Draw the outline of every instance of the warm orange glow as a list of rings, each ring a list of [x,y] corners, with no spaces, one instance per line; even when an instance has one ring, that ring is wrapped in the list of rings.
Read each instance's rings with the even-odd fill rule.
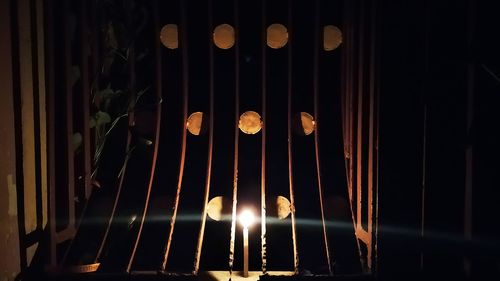
[[[189,132],[194,135],[198,136],[199,135],[203,132],[203,112],[193,112],[188,118],[186,126]]]
[[[281,48],[287,44],[288,40],[288,34],[287,29],[284,25],[280,24],[271,24],[267,29],[267,45],[273,49],[277,49]]]
[[[261,117],[257,112],[251,111],[247,111],[240,116],[239,125],[240,130],[245,133],[248,134],[255,134],[259,132],[261,130],[262,126],[262,122]]]
[[[215,45],[219,48],[222,49],[229,49],[234,45],[235,41],[235,34],[234,29],[231,25],[227,24],[221,24],[214,29],[213,37]]]
[[[328,25],[324,27],[323,34],[323,46],[325,51],[331,51],[337,48],[342,42],[342,34],[341,30],[337,27],[332,25]]]
[[[160,39],[163,45],[169,49],[177,49],[178,47],[178,29],[176,24],[166,24],[161,30],[160,35]]]
[[[255,217],[252,211],[248,209],[246,209],[242,211],[239,216],[239,221],[241,225],[245,228],[247,228],[252,225],[255,221]]]

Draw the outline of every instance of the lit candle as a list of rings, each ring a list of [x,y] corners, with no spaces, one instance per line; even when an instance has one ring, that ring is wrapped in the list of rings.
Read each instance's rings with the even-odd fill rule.
[[[255,219],[253,213],[249,210],[244,210],[240,215],[239,219],[241,224],[243,227],[243,242],[244,250],[243,248],[244,260],[243,273],[243,277],[248,277],[248,255],[249,257],[248,250],[248,227],[253,223]]]

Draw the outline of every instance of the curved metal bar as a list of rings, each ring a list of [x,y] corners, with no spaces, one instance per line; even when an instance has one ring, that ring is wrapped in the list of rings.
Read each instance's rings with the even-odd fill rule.
[[[261,249],[262,271],[265,275],[267,271],[267,256],[266,249],[267,248],[266,239],[266,176],[266,105],[267,65],[266,49],[266,0],[262,0],[262,40],[261,44],[262,48],[262,66],[261,70],[262,88],[262,118],[264,122],[262,126],[261,156]]]
[[[235,145],[234,152],[233,185],[232,210],[231,235],[230,243],[229,264],[230,279],[232,275],[234,256],[234,250],[236,226],[237,195],[238,185],[238,160],[239,138],[239,130],[238,126],[239,116],[239,99],[240,93],[239,89],[240,85],[240,74],[239,51],[240,53],[239,44],[239,40],[238,35],[239,29],[238,6],[238,1],[240,0],[235,0],[234,5],[235,29],[235,98],[235,122],[234,141]]]
[[[316,127],[314,131],[315,132],[314,137],[315,150],[316,166],[318,185],[318,189],[320,204],[325,249],[329,272],[330,275],[332,275],[331,259],[330,255],[324,210],[323,194],[323,190],[321,180],[321,174],[319,152],[320,149],[319,144],[319,130],[318,109],[319,83],[319,19],[320,5],[319,0],[315,0],[315,14],[314,52],[313,65],[314,63],[313,75],[314,83],[313,81],[314,101],[314,118],[316,122]]]
[[[293,87],[292,80],[292,71],[293,67],[292,58],[292,43],[289,38],[288,47],[288,78],[287,76],[288,82],[288,163],[289,185],[289,189],[291,209],[292,233],[293,246],[294,264],[294,270],[295,274],[299,274],[299,258],[297,246],[296,226],[295,207],[295,201],[293,179],[293,165],[292,142],[292,91]],[[289,36],[293,41],[292,24],[293,23],[292,16],[292,10],[293,0],[289,0],[288,13],[288,30]]]
[[[208,29],[209,41],[209,111],[209,136],[208,153],[207,170],[205,186],[204,201],[204,205],[202,214],[197,246],[195,256],[193,274],[198,275],[200,261],[205,229],[207,215],[210,190],[212,167],[213,145],[214,109],[214,66],[213,37],[211,33],[213,29],[212,0],[209,0],[208,7],[208,23],[209,31]]]
[[[161,114],[161,102],[156,103],[156,125],[153,156],[151,168],[150,176],[146,198],[143,212],[138,232],[134,246],[125,272],[129,273],[133,263],[142,232],[146,215],[148,210],[149,204],[149,200],[154,179],[157,159],[158,155],[158,151],[160,134]],[[155,79],[156,87],[156,95],[157,99],[161,101],[162,94],[161,73],[161,60],[160,43],[159,36],[155,36],[156,40],[155,39],[156,75]],[[154,16],[155,34],[159,34],[159,29],[158,0],[155,0],[153,6],[154,4]]]
[[[134,149],[129,146],[131,145],[132,135],[129,129],[128,132],[126,146],[126,153],[127,153],[121,172],[120,177],[120,181],[118,187],[117,194],[115,198],[111,215],[109,219],[105,233],[102,241],[94,261],[94,263],[98,263],[101,256],[103,250],[106,244],[110,229],[113,222],[117,207],[121,194],[123,188],[124,180],[130,156],[130,154]],[[129,50],[129,74],[130,96],[128,112],[128,121],[129,127],[133,126],[135,117],[134,110],[136,98],[135,95],[135,52],[133,42]]]
[[[181,17],[181,38],[180,43],[182,51],[182,72],[183,108],[182,144],[181,149],[181,158],[179,168],[179,172],[178,181],[173,213],[171,218],[168,239],[167,243],[161,268],[163,272],[166,268],[173,236],[180,196],[184,171],[186,151],[186,145],[187,133],[186,126],[188,114],[188,97],[189,85],[188,72],[187,39],[187,31],[186,6],[186,1],[181,1],[180,9]]]

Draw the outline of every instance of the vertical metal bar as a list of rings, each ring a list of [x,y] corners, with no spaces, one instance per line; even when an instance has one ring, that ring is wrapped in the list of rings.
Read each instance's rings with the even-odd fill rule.
[[[299,259],[297,243],[296,227],[295,206],[295,200],[293,184],[293,171],[292,134],[292,104],[293,82],[292,72],[293,70],[292,52],[293,28],[293,17],[292,10],[293,0],[289,0],[288,13],[288,31],[289,35],[288,50],[288,71],[287,75],[288,85],[288,150],[288,165],[289,185],[289,189],[291,210],[292,232],[293,251],[294,259],[294,273],[297,274],[299,273]]]
[[[235,128],[234,135],[234,141],[235,145],[234,149],[233,178],[232,214],[231,231],[230,247],[229,260],[229,264],[230,278],[232,274],[234,258],[234,251],[236,228],[237,195],[238,187],[238,165],[239,135],[239,130],[238,126],[239,118],[240,73],[240,68],[239,55],[240,51],[239,46],[239,12],[238,10],[239,6],[238,4],[239,0],[235,0],[234,5],[235,34],[235,117],[234,124]]]
[[[374,50],[373,54],[374,58],[374,66],[375,104],[376,127],[375,136],[375,145],[376,153],[375,157],[376,165],[376,172],[375,189],[374,195],[375,205],[374,207],[375,211],[374,226],[373,243],[372,247],[374,252],[373,259],[374,263],[372,267],[374,275],[378,280],[379,268],[378,258],[379,216],[379,144],[379,139],[380,117],[379,108],[380,110],[380,83],[378,83],[378,76],[380,72],[380,51],[378,47],[378,43],[379,42],[375,41],[374,46]],[[373,27],[374,37],[376,37],[379,31],[377,13],[378,7],[378,3],[376,0],[372,0],[374,12],[373,19]]]
[[[266,234],[267,236],[266,229],[266,123],[267,125],[266,113],[267,109],[266,104],[267,71],[266,66],[267,64],[266,49],[266,0],[262,0],[262,40],[261,44],[262,48],[261,50],[262,54],[261,77],[262,81],[262,116],[263,120],[261,144],[261,250],[262,270],[263,274],[266,274],[267,259],[266,256]]]
[[[43,217],[42,194],[41,152],[40,107],[40,94],[39,88],[40,84],[38,52],[37,17],[37,9],[35,0],[30,0],[31,43],[32,66],[33,88],[33,96],[34,138],[35,168],[36,211],[36,229],[40,232],[43,228]]]
[[[360,24],[359,33],[359,43],[358,47],[359,57],[357,69],[358,73],[357,82],[358,80],[357,96],[358,100],[357,115],[357,142],[356,161],[357,169],[356,167],[357,197],[357,228],[356,232],[362,229],[362,214],[363,210],[362,205],[362,196],[365,196],[362,193],[362,169],[363,171],[362,162],[363,157],[362,152],[363,120],[363,97],[364,83],[363,85],[364,77],[363,73],[364,67],[364,2],[360,1],[360,15],[359,26]]]
[[[355,25],[353,17],[354,11],[354,2],[348,0],[343,3],[347,7],[344,15],[346,18],[345,26],[347,34],[346,46],[344,46],[347,53],[346,58],[346,82],[347,86],[346,91],[346,141],[347,153],[346,166],[348,181],[348,187],[349,203],[352,221],[355,230],[357,226],[357,217],[354,208],[354,204],[358,204],[354,200],[353,190],[354,188],[353,174],[354,170],[354,125],[354,101],[355,103],[354,94],[354,78],[355,70],[354,66],[355,42],[354,44]],[[362,254],[359,239],[356,239],[356,243],[360,259],[362,262]]]
[[[346,148],[346,116],[347,111],[346,108],[346,102],[347,102],[346,98],[347,94],[346,95],[347,85],[347,78],[348,76],[345,70],[347,62],[346,55],[347,51],[346,44],[346,40],[343,38],[342,47],[339,51],[341,52],[340,81],[340,96],[341,112],[342,134],[343,142],[344,162],[347,159],[346,154],[347,153]],[[343,36],[345,39],[347,29],[345,24],[346,12],[346,5],[344,4],[342,13],[344,18],[343,31]],[[347,168],[346,171],[347,173]]]
[[[317,173],[318,189],[321,213],[325,250],[329,272],[330,276],[333,274],[332,270],[330,253],[324,212],[323,189],[321,181],[320,155],[319,150],[320,150],[319,143],[319,107],[318,105],[319,101],[319,39],[320,41],[319,32],[319,26],[320,4],[319,0],[315,0],[315,4],[314,47],[314,56],[313,60],[314,67],[313,72],[314,110],[314,118],[316,122],[316,127],[314,131],[315,151],[316,169]]]
[[[474,142],[469,142],[465,152],[466,169],[465,182],[464,223],[464,236],[467,241],[472,240],[473,210],[473,200],[474,174]],[[471,136],[473,128],[474,112],[475,73],[475,63],[471,60],[467,66],[467,109],[466,130],[467,136]],[[467,46],[470,50],[474,41],[475,21],[476,5],[474,1],[469,0],[468,3],[467,30]],[[470,279],[471,273],[471,262],[470,257],[466,256],[464,258],[464,266],[466,277]]]
[[[44,18],[46,19],[45,25],[46,39],[45,38],[46,49],[45,47],[47,81],[46,85],[47,103],[47,151],[48,173],[47,179],[48,181],[48,209],[49,217],[48,221],[49,233],[49,262],[51,266],[55,266],[57,262],[56,253],[56,216],[55,187],[56,181],[55,177],[56,173],[55,160],[55,83],[54,56],[54,11],[53,0],[45,0],[45,14]]]
[[[80,0],[80,15],[81,19],[80,22],[81,26],[80,41],[82,45],[81,48],[81,62],[82,102],[83,113],[82,120],[82,125],[83,151],[82,149],[84,160],[83,158],[84,163],[83,167],[84,171],[83,179],[85,198],[89,199],[91,191],[90,177],[91,171],[91,156],[90,133],[90,128],[89,124],[90,118],[90,99],[89,74],[89,68],[88,49],[86,48],[88,40],[87,23],[88,25],[87,16],[87,0]]]
[[[421,226],[420,224],[421,229],[420,234],[422,240],[425,235],[425,202],[426,194],[425,196],[426,188],[426,174],[427,138],[427,106],[428,105],[424,104],[423,117],[423,127],[422,148],[422,152],[423,156],[422,161],[422,174],[421,205]],[[420,259],[420,270],[423,270],[424,266],[424,252],[421,248]]]
[[[168,238],[161,269],[164,271],[166,268],[172,241],[179,203],[185,164],[186,147],[187,141],[186,143],[187,133],[186,128],[188,109],[189,76],[188,78],[189,71],[188,68],[187,29],[186,6],[186,1],[181,1],[180,5],[181,23],[180,27],[181,36],[180,44],[182,52],[182,80],[183,102],[182,146],[181,147],[181,158],[179,168],[179,172],[177,188],[174,204],[174,209],[170,223],[170,226]]]
[[[353,61],[354,57],[354,24],[352,13],[353,15],[353,1],[346,0],[345,4],[348,8],[348,12],[344,15],[349,19],[345,25],[348,30],[347,39],[348,45],[346,49],[349,53],[348,58],[348,67],[346,70],[348,76],[347,79],[347,83],[348,87],[347,92],[348,95],[346,99],[347,101],[347,132],[348,160],[348,174],[348,187],[351,210],[353,218],[353,223],[356,224],[356,219],[353,206],[354,206],[353,189],[354,189],[353,182],[353,162],[354,160],[353,149],[353,97],[354,93],[353,88],[354,65]]]
[[[373,220],[373,200],[374,172],[373,174],[374,166],[374,144],[375,104],[375,45],[376,41],[375,30],[375,10],[373,1],[369,1],[370,5],[370,41],[369,76],[369,88],[370,92],[369,103],[369,137],[368,174],[368,202],[367,206],[368,216],[367,220],[368,226],[368,237],[369,241],[368,252],[368,267],[372,269],[372,255],[373,247],[372,242]]]
[[[70,18],[69,10],[70,0],[63,0],[64,27],[64,49],[63,53],[64,59],[64,77],[65,113],[66,129],[65,127],[66,135],[66,167],[68,195],[68,205],[69,221],[68,228],[71,228],[75,226],[75,199],[74,164],[74,155],[72,142],[73,132],[73,94],[70,76],[72,59],[70,35],[71,29],[70,31],[69,16]]]
[[[20,57],[19,18],[19,7],[17,1],[10,1],[11,28],[12,60],[13,98],[14,118],[15,152],[16,183],[18,227],[20,259],[20,268],[22,274],[27,268],[26,237],[24,197],[24,176],[23,153],[22,110],[21,89]]]
[[[424,262],[425,251],[423,247],[424,246],[425,230],[425,221],[426,205],[425,201],[426,197],[427,175],[427,125],[428,121],[427,102],[427,97],[426,97],[428,81],[428,75],[424,74],[424,80],[422,89],[423,101],[423,123],[422,156],[422,171],[421,194],[421,223],[420,225],[421,229],[420,233],[420,237],[422,241],[420,252],[420,270],[423,271],[425,263]],[[431,17],[430,12],[429,1],[425,1],[425,22],[424,45],[424,73],[428,73],[429,63],[429,44],[430,22]]]
[[[156,102],[156,110],[155,123],[156,121],[155,131],[154,148],[148,188],[145,202],[138,232],[128,264],[126,269],[126,273],[130,273],[140,239],[145,219],[148,209],[150,196],[155,174],[156,164],[158,156],[159,141],[160,137],[161,113],[162,87],[161,78],[161,64],[160,37],[158,36],[160,32],[159,27],[160,23],[159,18],[158,0],[154,0],[153,3],[154,22],[155,54],[155,68]]]
[[[204,205],[202,213],[201,222],[196,251],[195,256],[193,274],[197,275],[199,268],[204,236],[206,221],[207,217],[210,189],[212,168],[213,148],[213,142],[214,110],[214,63],[213,38],[212,34],[213,30],[213,4],[212,0],[208,0],[208,27],[209,47],[208,45],[209,53],[209,136],[207,170],[205,186],[204,201]]]

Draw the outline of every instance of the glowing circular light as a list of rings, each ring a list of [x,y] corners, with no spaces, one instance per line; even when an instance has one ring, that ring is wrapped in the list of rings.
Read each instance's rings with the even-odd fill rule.
[[[248,209],[246,209],[242,211],[239,216],[239,221],[241,225],[245,228],[247,228],[252,225],[255,221],[255,217],[252,211]]]
[[[281,48],[287,44],[288,40],[288,34],[287,29],[284,25],[280,24],[271,24],[267,29],[267,44],[270,48],[277,49]]]
[[[208,204],[207,211],[208,216],[212,219],[216,221],[220,221],[226,216],[230,217],[232,209],[232,204],[230,200],[225,197],[221,196],[218,196],[211,199]]]
[[[280,195],[278,196],[270,196],[266,197],[266,216],[269,217],[277,218],[281,220],[285,219],[286,218],[290,215],[291,211],[291,204],[289,200],[285,197]]]
[[[261,130],[262,126],[262,122],[261,117],[257,112],[251,111],[247,111],[240,116],[238,127],[239,127],[241,131],[247,134],[255,134],[259,132]]]
[[[201,134],[205,131],[205,124],[203,116],[203,112],[193,112],[188,118],[186,126],[188,131],[193,135],[197,136]]]
[[[276,201],[277,215],[280,220],[285,219],[291,212],[291,204],[289,200],[285,197],[281,196],[277,196],[276,199]]]
[[[306,112],[300,112],[300,116],[298,113],[295,117],[294,120],[294,131],[299,135],[309,135],[314,132],[316,124],[312,115]]]
[[[164,26],[163,27],[160,32],[160,39],[163,45],[169,49],[177,49],[178,47],[178,28],[176,24],[168,24]]]
[[[235,43],[235,33],[234,29],[231,25],[227,24],[222,24],[217,26],[214,30],[213,37],[214,42],[217,47],[221,49],[230,49]]]
[[[323,46],[325,51],[331,51],[337,48],[342,42],[342,34],[341,30],[337,27],[332,25],[325,25],[323,31]]]

